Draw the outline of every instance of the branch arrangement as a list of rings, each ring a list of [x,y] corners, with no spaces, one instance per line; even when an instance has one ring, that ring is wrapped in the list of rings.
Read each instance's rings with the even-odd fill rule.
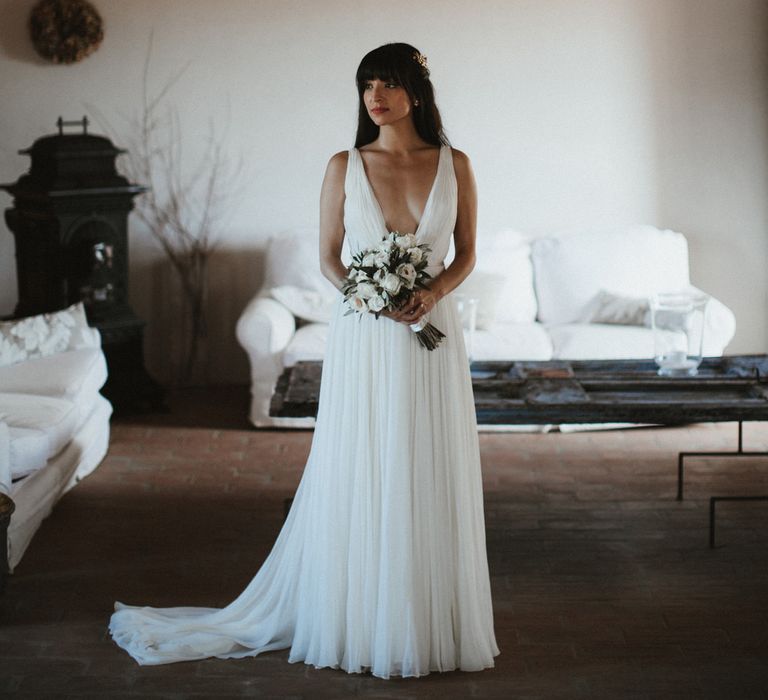
[[[223,137],[217,134],[213,120],[209,121],[204,152],[188,175],[183,168],[183,142],[180,117],[177,109],[167,105],[168,93],[187,69],[188,64],[175,74],[154,95],[148,90],[152,39],[143,68],[141,114],[130,121],[129,135],[122,134],[114,140],[124,142],[128,151],[123,157],[127,176],[135,182],[148,186],[150,190],[136,200],[136,214],[162,249],[176,274],[183,294],[188,330],[177,382],[185,385],[194,379],[198,363],[205,359],[200,356],[200,346],[208,331],[205,310],[208,290],[207,275],[210,256],[215,250],[223,216],[236,195],[233,185],[241,170],[240,158],[231,160],[226,153]]]

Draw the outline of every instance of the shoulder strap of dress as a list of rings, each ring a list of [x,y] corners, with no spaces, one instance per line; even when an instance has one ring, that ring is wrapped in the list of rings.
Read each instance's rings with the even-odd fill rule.
[[[443,156],[447,162],[445,166],[446,181],[451,187],[456,188],[457,184],[454,164],[452,147],[448,145],[444,145],[441,149],[441,156]]]
[[[441,157],[447,161],[447,167],[452,171],[454,170],[453,165],[453,155],[451,146],[447,145],[441,145]]]
[[[358,150],[355,147],[348,150],[348,159],[345,180],[345,192],[348,196],[352,190],[352,187],[360,158]]]

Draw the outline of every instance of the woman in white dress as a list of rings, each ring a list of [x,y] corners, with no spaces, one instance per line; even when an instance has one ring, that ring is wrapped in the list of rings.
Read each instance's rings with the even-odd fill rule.
[[[268,650],[290,648],[289,661],[356,672],[369,671],[378,677],[425,675],[431,671],[480,670],[493,666],[497,654],[486,553],[480,463],[473,397],[461,327],[450,292],[471,272],[475,256],[476,192],[468,158],[446,144],[424,55],[408,44],[388,44],[366,54],[356,73],[360,102],[356,147],[331,157],[321,191],[320,260],[322,271],[339,289],[347,272],[340,255],[345,238],[353,253],[376,246],[390,231],[411,232],[431,249],[428,272],[433,276],[428,289],[417,290],[399,310],[377,320],[373,315],[350,315],[340,294],[331,320],[322,377],[317,421],[310,454],[290,512],[268,558],[243,593],[225,609],[133,607],[117,603],[109,626],[114,640],[141,664],[158,664],[209,657],[230,658],[252,656]],[[425,316],[448,337],[432,352],[422,347],[408,326]],[[450,265],[443,266],[452,238],[456,254]]]

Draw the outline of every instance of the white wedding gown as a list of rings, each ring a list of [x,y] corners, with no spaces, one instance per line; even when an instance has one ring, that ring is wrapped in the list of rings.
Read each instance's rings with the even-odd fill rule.
[[[114,640],[141,664],[159,664],[210,657],[228,658],[252,656],[268,650],[290,648],[289,661],[360,672],[369,670],[378,677],[421,676],[433,671],[477,671],[494,665],[493,657],[499,653],[495,640],[487,560],[478,440],[468,363],[454,301],[448,295],[431,311],[430,321],[448,336],[432,353],[422,348],[408,326],[382,317],[348,315],[341,296],[334,309],[324,363],[317,421],[309,458],[287,519],[268,557],[243,593],[224,609],[132,607],[117,603],[109,627]],[[358,150],[350,152],[345,187],[344,225],[352,253],[378,244],[386,232],[383,214],[367,178]],[[442,147],[434,183],[416,234],[419,242],[432,246],[431,262],[445,259],[456,219],[457,189],[450,147]],[[438,273],[442,263],[427,269]]]

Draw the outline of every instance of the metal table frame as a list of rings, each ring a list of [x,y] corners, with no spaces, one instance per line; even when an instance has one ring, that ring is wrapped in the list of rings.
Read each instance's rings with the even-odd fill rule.
[[[686,457],[707,458],[719,457],[736,458],[768,457],[768,451],[744,451],[743,446],[743,420],[738,420],[738,443],[736,451],[690,451],[680,452],[678,456],[678,475],[676,500],[682,501],[684,496],[684,462]],[[768,494],[766,495],[743,495],[711,496],[709,511],[709,548],[715,548],[716,508],[716,504],[721,501],[742,502],[768,501]]]
[[[491,425],[512,424],[622,423],[680,425],[702,422],[738,422],[738,446],[736,451],[682,451],[678,457],[677,501],[683,500],[685,458],[743,458],[768,457],[768,452],[743,450],[743,422],[768,420],[768,354],[705,358],[695,377],[659,377],[653,360],[513,361],[472,362],[471,370],[478,423]],[[272,416],[299,417],[316,415],[322,362],[301,362],[284,370],[277,384],[270,410]],[[710,500],[710,546],[714,546],[717,503],[721,501],[768,501],[768,495],[741,495],[737,496],[713,496]]]

